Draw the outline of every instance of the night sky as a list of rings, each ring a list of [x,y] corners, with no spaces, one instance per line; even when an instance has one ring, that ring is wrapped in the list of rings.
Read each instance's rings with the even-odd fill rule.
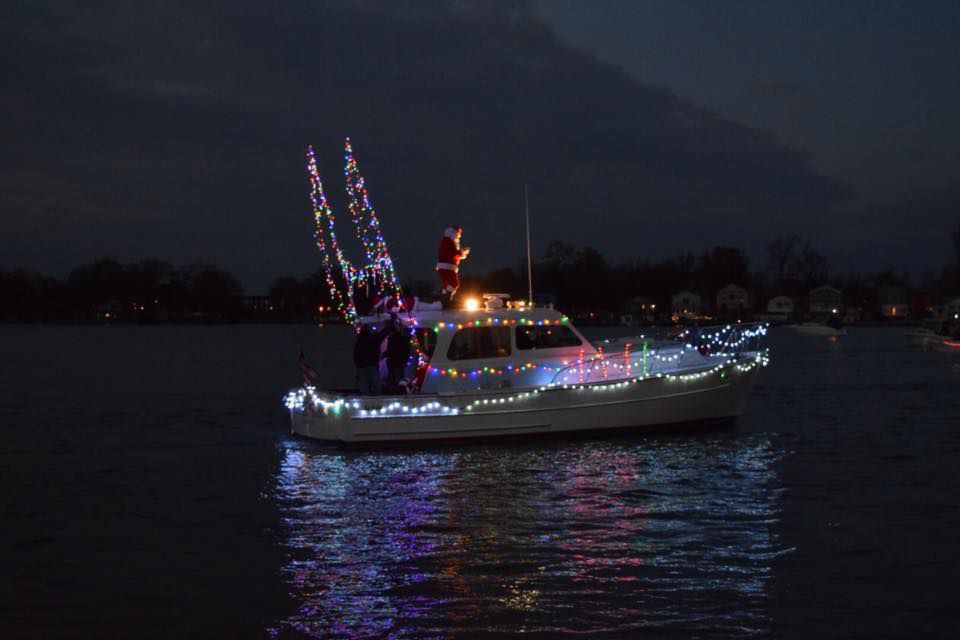
[[[568,0],[525,2],[406,1],[238,2],[4,2],[0,10],[4,98],[0,105],[0,270],[22,266],[60,277],[76,265],[107,254],[125,261],[157,256],[178,265],[210,261],[237,274],[250,294],[264,292],[275,275],[305,275],[318,268],[303,163],[304,146],[315,144],[328,192],[341,217],[340,237],[353,235],[343,205],[342,138],[350,136],[401,276],[430,278],[442,226],[460,224],[473,251],[464,271],[517,265],[523,256],[522,191],[529,186],[535,254],[553,239],[599,248],[612,260],[659,259],[724,243],[745,248],[755,269],[763,268],[765,245],[778,234],[799,233],[827,256],[833,270],[938,269],[948,261],[950,232],[960,220],[960,2],[580,2]]]

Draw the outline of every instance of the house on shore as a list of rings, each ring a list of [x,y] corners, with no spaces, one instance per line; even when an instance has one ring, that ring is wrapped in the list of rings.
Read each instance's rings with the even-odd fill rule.
[[[624,311],[620,318],[620,323],[625,326],[636,326],[644,324],[653,324],[656,320],[656,304],[648,298],[639,296],[625,300]]]
[[[740,317],[751,309],[751,301],[749,292],[744,288],[736,284],[732,283],[720,289],[716,295],[716,308],[719,315],[724,316],[735,316]]]
[[[793,299],[784,295],[779,295],[770,299],[767,304],[765,312],[760,319],[772,322],[785,322],[789,320],[794,316],[795,306]]]
[[[698,319],[702,318],[703,308],[703,304],[701,296],[694,292],[688,290],[684,290],[674,294],[671,298],[671,309],[673,317],[679,319]]]
[[[811,290],[808,294],[808,310],[811,315],[828,315],[841,313],[843,308],[843,297],[841,291],[828,285],[824,285]]]
[[[939,314],[936,315],[943,319],[960,319],[960,297],[956,297],[946,301],[941,305]]]
[[[906,319],[909,315],[909,299],[905,287],[899,286],[880,286],[878,293],[878,303],[881,316],[889,320]]]

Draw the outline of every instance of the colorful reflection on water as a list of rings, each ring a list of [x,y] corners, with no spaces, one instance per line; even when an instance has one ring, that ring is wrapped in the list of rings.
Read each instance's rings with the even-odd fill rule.
[[[781,455],[765,436],[724,435],[686,438],[621,439],[557,444],[386,452],[345,452],[300,441],[286,442],[277,486],[290,558],[284,570],[298,607],[295,613],[269,630],[275,635],[301,637],[444,637],[491,633],[537,633],[605,632],[609,634],[758,635],[769,633],[768,602],[772,560],[785,551],[777,541],[780,486],[773,467]]]

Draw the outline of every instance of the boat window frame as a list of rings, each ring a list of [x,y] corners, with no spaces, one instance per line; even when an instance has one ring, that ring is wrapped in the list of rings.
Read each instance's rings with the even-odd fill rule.
[[[513,352],[512,336],[509,327],[500,325],[493,326],[466,326],[458,330],[452,335],[446,348],[446,360],[451,361],[481,360],[486,359],[506,358],[511,356]],[[482,353],[478,350],[475,354],[471,354],[468,356],[457,356],[453,348],[457,345],[458,336],[464,335],[468,332],[480,332],[485,331],[490,333],[497,332],[502,333],[503,337],[500,343],[500,347],[505,347],[506,353]],[[494,345],[497,343],[491,342],[490,345]]]
[[[556,325],[519,325],[515,327],[513,339],[514,339],[517,351],[540,351],[556,349],[563,349],[583,347],[586,342],[586,340],[569,326],[560,324]],[[521,331],[532,330],[536,331],[560,329],[564,331],[578,341],[574,344],[562,344],[547,346],[533,346],[525,347],[521,346]]]

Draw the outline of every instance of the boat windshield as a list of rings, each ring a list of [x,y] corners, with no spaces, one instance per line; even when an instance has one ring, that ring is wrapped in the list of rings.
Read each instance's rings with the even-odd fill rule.
[[[528,350],[578,346],[582,345],[582,341],[568,326],[560,325],[527,325],[516,327],[516,340],[517,348],[521,350]]]
[[[457,331],[450,343],[446,356],[450,360],[468,360],[505,357],[511,355],[510,332],[509,327],[499,326],[490,326],[486,327],[466,327]]]

